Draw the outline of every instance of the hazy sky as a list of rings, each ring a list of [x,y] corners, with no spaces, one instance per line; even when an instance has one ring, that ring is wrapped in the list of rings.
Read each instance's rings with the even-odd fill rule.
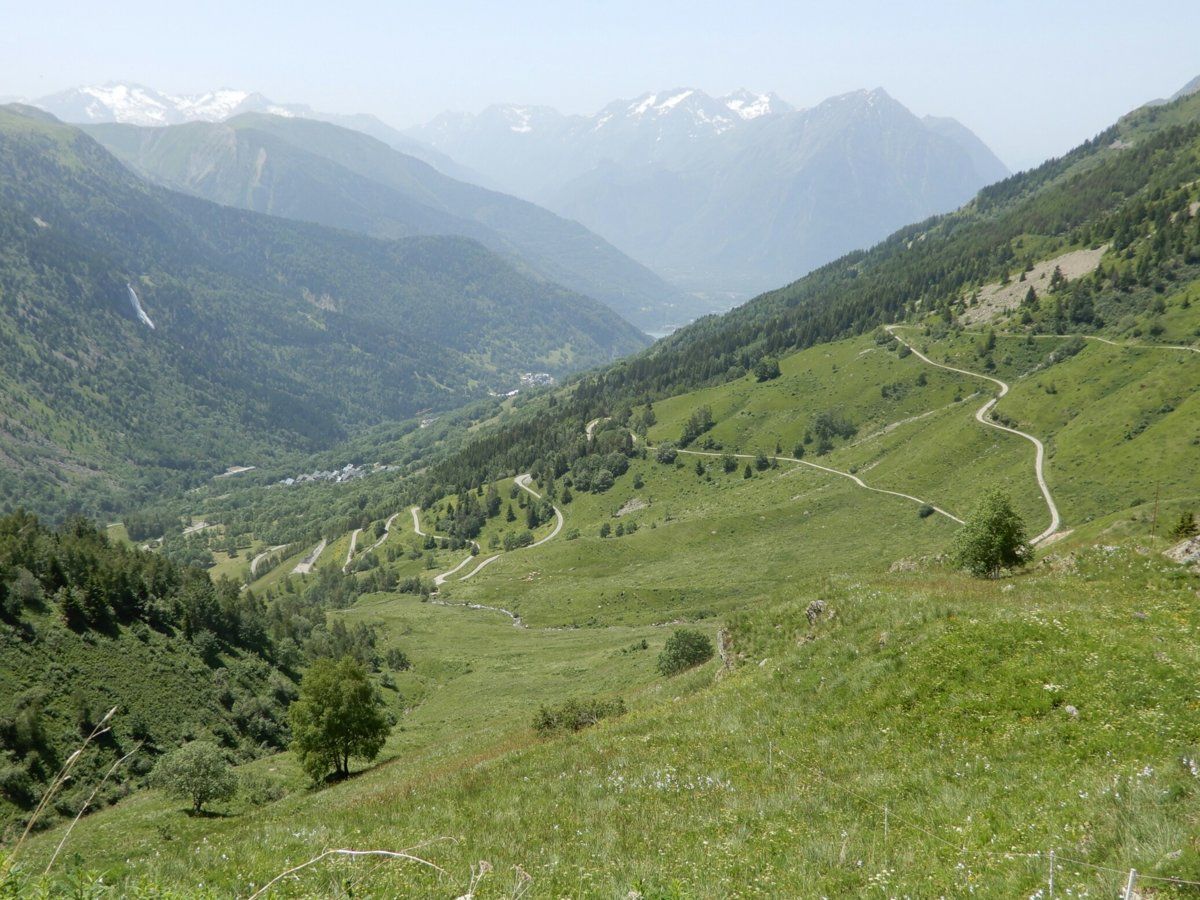
[[[1064,151],[1147,99],[1168,95],[1200,72],[1200,0],[1122,2],[1061,0],[792,2],[637,0],[517,0],[409,2],[268,2],[213,0],[183,4],[129,0],[116,4],[0,1],[0,95],[32,97],[85,83],[130,79],[169,92],[197,92],[222,85],[258,90],[280,102],[304,102],[328,112],[370,111],[398,126],[413,124],[446,109],[475,111],[492,102],[546,104],[571,112],[592,112],[611,99],[683,85],[718,93],[742,86],[775,92],[801,107],[845,91],[881,86],[919,114],[953,115],[973,129],[1012,167],[1023,167]]]

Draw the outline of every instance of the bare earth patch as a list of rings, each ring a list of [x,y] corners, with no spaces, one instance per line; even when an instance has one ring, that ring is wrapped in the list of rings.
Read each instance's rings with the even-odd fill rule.
[[[648,507],[648,503],[642,499],[635,497],[626,502],[615,514],[616,517],[621,517]]]
[[[993,283],[979,289],[977,303],[966,310],[962,317],[963,322],[970,324],[988,321],[1017,308],[1032,286],[1040,297],[1048,293],[1050,280],[1055,268],[1059,268],[1066,280],[1071,281],[1095,271],[1109,246],[1107,244],[1098,248],[1072,251],[1035,264],[1033,269],[1025,275],[1025,281],[1014,280],[1008,284]]]

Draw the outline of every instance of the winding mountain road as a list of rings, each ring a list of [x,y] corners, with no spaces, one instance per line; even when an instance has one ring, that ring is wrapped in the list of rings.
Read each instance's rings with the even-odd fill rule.
[[[929,365],[945,370],[990,382],[998,387],[998,393],[983,404],[975,413],[975,418],[983,425],[1016,435],[1029,441],[1035,446],[1035,474],[1038,485],[1050,515],[1050,522],[1047,528],[1030,542],[1034,545],[1042,543],[1057,532],[1061,524],[1060,515],[1045,478],[1045,449],[1041,440],[1029,433],[1000,424],[989,419],[988,415],[999,401],[1009,392],[1010,386],[998,378],[935,362],[902,337],[896,334],[896,325],[887,325],[886,331],[911,350],[914,355]]]
[[[439,587],[460,571],[477,556],[480,546],[476,541],[468,541],[476,552],[468,556],[451,569],[434,577],[434,586]],[[557,506],[552,506],[556,519],[555,527],[548,535],[530,544],[528,548],[537,547],[555,538],[562,530],[564,523],[563,514]],[[530,486],[531,473],[525,473],[514,478],[515,485],[540,500],[542,496]],[[501,554],[496,554],[480,561],[476,567],[458,580],[466,581],[478,574],[487,566],[500,558]],[[430,537],[437,539],[445,539],[441,536],[430,534],[422,530],[419,517],[420,509],[416,506],[409,508],[413,519],[414,529],[419,536]]]
[[[937,513],[959,524],[964,524],[964,520],[941,508],[918,497],[901,492],[870,486],[855,474],[825,466],[802,459],[775,454],[774,458],[780,461],[794,463],[851,480],[859,487],[869,491],[899,497],[931,508]],[[721,452],[699,451],[681,449],[676,452],[682,454],[709,457],[721,457],[727,454]],[[756,459],[755,454],[731,453],[734,458],[743,459]]]
[[[537,547],[551,540],[559,534],[564,524],[564,518],[560,509],[556,506],[552,506],[557,521],[555,527],[551,533],[545,537],[529,545],[531,547]],[[517,476],[514,480],[517,485],[537,499],[542,499],[541,495],[532,489],[529,485],[532,475],[528,473]]]
[[[354,555],[358,537],[363,528],[356,528],[352,533],[343,569],[344,574],[348,572]]]
[[[257,570],[262,561],[272,554],[284,549],[286,545],[275,545],[266,549],[254,557],[250,565],[250,573],[251,577],[257,577]]]

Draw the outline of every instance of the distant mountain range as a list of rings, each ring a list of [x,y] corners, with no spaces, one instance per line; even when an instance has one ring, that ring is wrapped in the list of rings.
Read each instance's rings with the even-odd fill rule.
[[[371,114],[340,114],[320,112],[305,104],[276,102],[257,92],[227,88],[189,95],[167,94],[145,86],[126,82],[110,82],[103,85],[78,87],[27,101],[31,105],[49,112],[65,122],[79,124],[118,123],[150,127],[184,124],[190,122],[218,122],[237,115],[254,112],[331,122],[369,134],[396,149],[414,156],[454,177],[474,180],[478,177],[428,145],[406,136]]]
[[[785,283],[846,252],[872,243],[905,223],[956,207],[985,185],[1007,175],[1007,168],[971,131],[953,119],[917,117],[882,90],[861,91],[830,99],[810,110],[798,110],[774,95],[744,91],[715,98],[697,89],[683,88],[614,102],[592,115],[565,115],[547,107],[493,106],[476,115],[446,113],[408,132],[508,190],[579,221],[678,285],[694,291],[725,291],[741,296]]]
[[[353,230],[380,237],[449,234],[473,237],[532,274],[600,300],[643,330],[656,331],[688,321],[713,308],[694,300],[584,227],[530,203],[448,176],[457,167],[437,151],[402,135],[370,116],[320,116],[307,107],[274,104],[263,96],[242,91],[223,91],[192,97],[168,97],[143,88],[117,85],[101,89],[83,88],[40,101],[49,111],[59,110],[85,125],[98,140],[138,173],[165,186],[228,205]],[[409,150],[423,147],[422,158]]]
[[[97,511],[130,491],[191,483],[235,463],[270,459],[295,450],[327,447],[361,426],[412,416],[425,408],[453,408],[493,390],[510,390],[527,371],[563,372],[590,367],[646,345],[644,336],[601,303],[521,271],[474,240],[456,236],[422,236],[390,241],[223,206],[149,184],[136,176],[84,132],[31,107],[0,106],[0,485],[0,506]]]

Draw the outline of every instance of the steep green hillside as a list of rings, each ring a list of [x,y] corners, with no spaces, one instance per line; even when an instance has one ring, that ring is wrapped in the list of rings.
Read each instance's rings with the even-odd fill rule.
[[[422,409],[452,407],[492,390],[509,390],[525,371],[563,372],[599,363],[638,347],[643,340],[636,330],[596,302],[523,275],[481,246],[465,239],[427,237],[387,242],[234,210],[144,185],[88,137],[41,114],[10,107],[0,110],[0,343],[3,425],[0,429],[0,507],[20,503],[42,510],[78,509],[105,510],[132,488],[149,490],[192,483],[234,464],[257,464],[286,452],[326,448],[358,426],[410,416]],[[148,317],[139,322],[135,301]]]
[[[680,292],[582,226],[522,200],[449,178],[430,166],[364,134],[319,121],[247,113],[222,123],[197,123],[161,128],[108,124],[89,127],[87,131],[133,169],[159,184],[224,204],[390,238],[416,235],[453,234],[471,237],[541,277],[600,300],[641,328],[657,329],[692,318],[705,309],[691,307]]]
[[[40,828],[75,815],[97,789],[93,809],[115,802],[148,772],[157,756],[186,740],[207,735],[221,743],[236,760],[244,761],[287,746],[286,706],[295,694],[294,678],[276,667],[278,658],[262,603],[230,582],[213,583],[202,572],[178,566],[155,554],[131,550],[78,521],[53,531],[25,513],[0,518],[0,828],[6,837],[28,819],[59,771],[72,765],[70,779],[37,821]],[[75,762],[70,756],[87,742],[89,750]],[[104,778],[105,770],[128,755],[125,760]]]

